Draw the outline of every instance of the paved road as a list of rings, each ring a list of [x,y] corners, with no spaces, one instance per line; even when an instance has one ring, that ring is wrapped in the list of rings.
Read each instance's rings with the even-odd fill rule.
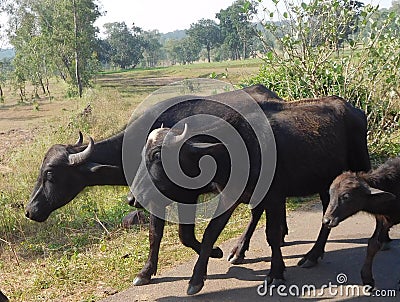
[[[375,259],[374,272],[377,288],[383,290],[395,290],[396,298],[361,297],[357,296],[357,290],[349,285],[359,285],[358,290],[362,291],[359,272],[365,255],[367,241],[373,231],[375,221],[373,217],[363,213],[350,218],[332,230],[326,249],[325,256],[316,267],[309,269],[303,269],[296,266],[297,261],[309,250],[317,235],[321,219],[321,211],[319,205],[312,204],[299,210],[290,212],[288,216],[289,234],[287,238],[287,245],[283,247],[282,251],[287,268],[285,277],[287,288],[282,292],[288,296],[282,297],[276,292],[262,296],[258,295],[257,288],[262,284],[270,265],[270,250],[266,242],[263,229],[258,229],[253,236],[245,264],[238,266],[231,265],[224,259],[211,259],[208,268],[208,278],[202,291],[194,296],[186,296],[186,289],[196,258],[154,277],[151,284],[140,287],[132,287],[125,291],[106,298],[101,302],[132,302],[157,301],[161,302],[190,301],[200,302],[213,301],[246,301],[287,301],[298,300],[292,296],[299,288],[300,294],[304,288],[306,294],[301,297],[308,300],[317,301],[325,300],[334,301],[400,301],[400,294],[397,283],[400,278],[400,227],[396,226],[391,231],[391,237],[396,239],[391,244],[391,250],[379,252]],[[227,256],[235,240],[230,240],[220,246]],[[339,274],[348,280],[340,286],[336,278]],[[392,292],[382,291],[381,294],[392,295]],[[305,285],[311,286],[308,291]],[[323,296],[316,296],[322,292]]]

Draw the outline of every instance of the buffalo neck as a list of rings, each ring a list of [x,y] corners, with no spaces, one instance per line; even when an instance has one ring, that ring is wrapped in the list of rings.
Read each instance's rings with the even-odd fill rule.
[[[367,173],[360,173],[362,178],[366,181],[369,186],[385,191],[392,193],[397,196],[399,193],[397,188],[398,186],[398,175],[393,175],[390,177],[386,174],[379,173],[376,169]],[[367,203],[364,211],[376,215],[383,215],[389,218],[392,223],[398,223],[400,220],[400,202],[399,198],[393,200],[379,201],[372,201]]]
[[[93,152],[88,160],[94,167],[97,165],[104,165],[105,167],[98,169],[91,169],[94,171],[90,175],[90,179],[88,179],[88,186],[101,185],[127,185],[123,170],[122,159],[122,144],[124,135],[124,131],[123,131],[113,136],[95,143]]]
[[[364,211],[365,211],[371,214],[378,215],[384,215],[389,217],[394,216],[399,216],[400,212],[400,207],[399,203],[397,199],[393,200],[383,201],[372,201],[367,203],[364,209]]]

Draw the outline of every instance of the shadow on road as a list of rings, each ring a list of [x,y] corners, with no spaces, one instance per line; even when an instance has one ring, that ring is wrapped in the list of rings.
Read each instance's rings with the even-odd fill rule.
[[[398,297],[360,297],[362,290],[360,272],[365,255],[367,238],[353,238],[355,239],[332,240],[327,243],[350,243],[363,245],[359,247],[325,252],[324,258],[315,268],[305,269],[292,265],[286,268],[286,297],[280,296],[276,291],[269,292],[263,297],[257,294],[257,286],[224,289],[224,288],[199,294],[193,297],[183,296],[167,296],[155,300],[161,302],[184,301],[258,301],[266,299],[276,301],[276,299],[281,300],[295,299],[291,293],[296,294],[297,289],[302,293],[303,288],[305,291],[303,297],[310,301],[320,301],[340,296],[340,300],[351,301],[371,301],[398,301]],[[374,268],[374,274],[378,290],[392,290],[387,295],[393,295],[393,290],[397,291],[395,296],[400,296],[398,289],[398,281],[400,277],[400,240],[393,240],[391,249],[387,251],[381,251],[376,258]],[[216,274],[211,274],[206,278],[205,289],[210,280],[220,280],[228,283],[235,280],[250,281],[256,281],[259,285],[263,284],[264,278],[268,272],[270,257],[248,258],[244,264],[262,263],[265,269],[252,269],[241,266],[230,266],[226,273]],[[189,281],[190,276],[168,277],[155,278],[151,283],[158,284],[173,282],[180,280]],[[337,276],[344,273],[348,281],[338,284]],[[294,241],[288,243],[286,247],[311,242]],[[291,254],[284,257],[286,259],[297,259],[303,255]],[[323,287],[333,286],[332,293]],[[357,290],[353,285],[359,285]],[[288,291],[292,287],[292,293]],[[182,292],[186,289],[182,288]]]

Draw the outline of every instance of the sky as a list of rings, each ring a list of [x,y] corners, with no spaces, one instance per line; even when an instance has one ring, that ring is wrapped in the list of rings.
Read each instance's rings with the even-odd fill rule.
[[[170,32],[179,29],[188,29],[191,23],[194,23],[203,18],[208,19],[214,19],[216,13],[232,4],[235,0],[144,0],[97,0],[101,7],[102,5],[102,10],[107,12],[105,16],[99,18],[95,25],[99,25],[109,22],[123,21],[130,27],[134,21],[134,24],[146,30],[158,29],[162,33]]]
[[[124,21],[130,28],[133,23],[145,30],[150,30],[157,29],[161,32],[164,33],[180,29],[188,29],[191,23],[194,23],[203,18],[208,19],[214,19],[216,13],[223,9],[225,9],[232,4],[235,0],[98,0],[102,11],[106,12],[105,16],[99,18],[95,25],[102,27],[103,23],[114,22],[120,22]],[[382,7],[390,7],[392,0],[363,0],[364,3],[376,5],[378,4]],[[266,0],[263,2],[268,3]]]
[[[96,0],[104,14],[104,15],[97,20],[95,24],[103,31],[102,25],[109,22],[125,22],[130,28],[133,23],[145,30],[151,30],[158,29],[161,33],[165,33],[180,29],[188,29],[192,23],[194,23],[203,18],[208,19],[215,19],[215,14],[231,5],[235,0]],[[390,8],[392,0],[363,0],[364,3],[378,4],[382,7]],[[5,39],[0,39],[0,48],[10,47]],[[2,34],[1,23],[6,22],[6,17],[0,14],[0,34]],[[263,6],[271,4],[271,0],[263,0]],[[294,0],[299,2],[308,0]]]

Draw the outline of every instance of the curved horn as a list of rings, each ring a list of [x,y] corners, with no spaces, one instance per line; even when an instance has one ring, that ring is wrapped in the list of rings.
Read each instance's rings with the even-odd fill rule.
[[[81,131],[79,131],[79,138],[75,144],[74,143],[74,147],[78,147],[82,145],[83,141],[83,135]]]
[[[170,140],[168,141],[173,144],[177,144],[185,139],[187,135],[188,131],[188,126],[186,122],[184,125],[184,129],[182,133],[180,135],[172,136]]]
[[[82,164],[83,163],[89,158],[92,153],[94,149],[94,142],[92,138],[90,136],[89,138],[89,143],[87,147],[82,151],[78,153],[74,154],[71,154],[68,156],[69,164],[73,166]]]

